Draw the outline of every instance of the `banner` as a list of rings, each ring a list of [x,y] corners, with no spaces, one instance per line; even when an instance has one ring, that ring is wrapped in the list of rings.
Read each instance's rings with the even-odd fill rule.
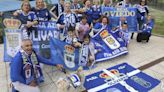
[[[104,15],[105,15],[109,17],[110,23],[110,24],[112,28],[115,27],[119,26],[120,19],[121,17],[125,17],[128,25],[129,32],[134,32],[138,31],[138,27],[137,16],[137,9],[135,8],[130,7],[132,8],[120,8],[106,7],[102,7],[103,16]]]
[[[119,38],[118,34],[117,33],[113,33],[108,30],[103,30],[99,31],[95,36],[93,36],[92,40],[95,46],[95,49],[101,49],[101,51],[100,52],[96,54],[96,62],[102,62],[102,61],[111,59],[127,53],[128,53],[127,47],[126,47],[124,42],[123,39]]]
[[[42,56],[49,59],[51,57],[50,54],[50,45],[49,43],[50,37],[57,38],[58,40],[59,36],[59,31],[57,31],[57,29],[56,22],[52,21],[54,22],[49,21],[45,22],[44,21],[40,21],[38,25],[32,29],[32,34],[33,48]]]
[[[71,70],[75,70],[74,71],[78,69],[79,66],[78,65],[79,61],[78,63],[79,59],[79,50],[78,48],[74,48],[74,47],[64,42],[57,39],[52,38],[50,41],[51,49],[51,61],[55,62],[57,64],[61,64],[65,67],[64,68]]]
[[[90,75],[86,76],[84,86],[88,92],[147,92],[149,91],[160,83],[160,81],[156,79],[155,79],[148,75],[135,68],[131,66],[126,63],[122,63],[124,64],[117,65],[111,68],[105,69],[103,69],[103,70]]]
[[[7,16],[3,16],[3,20],[4,32],[3,39],[4,37],[4,61],[6,62],[10,62],[19,50],[20,49],[21,39],[21,33],[20,35],[21,30],[19,28],[21,24],[21,23],[18,19],[11,17],[13,16],[8,14]]]
[[[124,54],[128,53],[127,49],[123,40],[117,36],[116,35],[115,33],[111,33],[107,30],[102,30],[94,36],[91,40],[94,44],[95,48],[96,49],[101,51],[95,54],[95,56],[96,62],[100,62],[114,58]],[[56,64],[60,64],[64,65],[64,67],[70,70],[76,70],[79,66],[79,61],[81,54],[82,54],[80,50],[83,48],[74,48],[73,46],[69,45],[66,43],[57,39],[53,39],[53,37],[51,41],[50,39],[51,57],[52,61],[56,63]],[[88,67],[83,67],[84,69],[88,69]]]

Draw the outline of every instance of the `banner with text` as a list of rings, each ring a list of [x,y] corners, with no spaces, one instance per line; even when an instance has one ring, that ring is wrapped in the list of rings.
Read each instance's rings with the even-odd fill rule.
[[[117,33],[113,33],[109,31],[111,30],[103,30],[99,31],[95,36],[93,36],[92,40],[95,46],[95,49],[101,49],[101,51],[100,52],[96,54],[96,62],[100,62],[102,61],[111,59],[127,53],[128,53],[128,50],[126,46],[125,47],[125,43],[122,38],[119,37]]]
[[[32,34],[33,48],[42,56],[49,59],[51,57],[50,54],[50,45],[49,43],[50,37],[57,38],[58,40],[59,36],[59,31],[57,29],[56,22],[52,21],[54,22],[50,21],[44,22],[45,21],[40,21],[38,25],[31,30]]]
[[[84,86],[88,92],[147,92],[149,91],[160,83],[160,81],[148,75],[133,67],[126,63],[122,63],[124,64],[117,65],[113,67],[107,69],[103,69],[103,70],[90,75],[86,76]]]
[[[134,32],[138,31],[138,27],[137,16],[137,9],[135,8],[120,8],[106,7],[102,7],[103,16],[104,15],[105,15],[109,17],[111,27],[113,28],[114,27],[118,27],[120,24],[121,17],[125,17],[128,25],[129,32]]]

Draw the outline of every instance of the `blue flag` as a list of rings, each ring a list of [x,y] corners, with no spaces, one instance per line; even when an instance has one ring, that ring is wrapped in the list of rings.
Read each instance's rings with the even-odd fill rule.
[[[4,61],[7,62],[11,62],[13,58],[19,50],[20,49],[21,39],[21,29],[19,29],[19,28],[21,24],[20,20],[17,20],[19,19],[13,17],[12,14],[7,14],[6,16],[6,13],[3,17],[4,33],[3,37],[4,39]]]
[[[103,69],[103,70],[90,75],[86,76],[84,86],[88,92],[147,92],[149,91],[160,83],[160,81],[156,79],[155,79],[148,75],[135,68],[131,66],[126,63],[122,63],[124,64],[117,65],[111,68],[105,69]]]
[[[92,39],[93,43],[94,42],[96,50],[97,49],[101,49],[101,52],[97,53],[96,56],[96,62],[100,62],[102,61],[111,59],[127,53],[128,53],[127,47],[125,45],[125,41],[124,43],[123,39],[120,38],[117,33],[113,33],[109,31],[111,30],[102,30],[98,32]]]
[[[79,59],[79,50],[78,48],[74,48],[74,47],[64,42],[54,38],[53,37],[50,41],[51,55],[51,60],[57,64],[61,64],[65,67],[64,68],[71,70],[75,70],[74,71],[78,69],[79,65],[78,66],[79,61],[78,63]]]
[[[49,59],[51,57],[50,54],[50,45],[49,43],[50,37],[57,38],[58,40],[59,36],[59,31],[57,29],[56,22],[52,21],[39,21],[39,24],[35,27],[33,27],[32,31],[32,35],[33,47],[41,56]]]

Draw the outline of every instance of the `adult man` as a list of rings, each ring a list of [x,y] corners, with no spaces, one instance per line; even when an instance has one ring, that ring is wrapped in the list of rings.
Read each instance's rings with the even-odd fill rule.
[[[39,83],[43,82],[44,80],[43,74],[39,63],[43,63],[49,65],[54,65],[55,67],[55,64],[44,58],[36,54],[34,50],[32,48],[32,41],[29,39],[23,39],[22,42],[21,46],[21,50],[17,53],[13,60],[11,64],[10,72],[12,84],[13,84],[14,88],[12,92],[40,92],[39,88],[38,87]],[[62,65],[56,65],[57,69],[62,69]]]

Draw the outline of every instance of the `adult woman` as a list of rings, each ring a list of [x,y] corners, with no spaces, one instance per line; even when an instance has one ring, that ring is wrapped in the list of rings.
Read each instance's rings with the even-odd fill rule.
[[[94,34],[98,33],[99,31],[105,29],[110,30],[111,29],[109,24],[109,20],[107,16],[102,16],[102,19],[101,17],[100,22],[96,23],[93,29]]]
[[[25,27],[26,30],[23,31],[23,38],[26,38],[28,36],[29,38],[30,34],[31,28],[33,25],[39,24],[38,23],[37,19],[38,21],[37,17],[34,12],[31,11],[31,7],[29,2],[28,1],[24,1],[21,6],[21,10],[18,10],[13,13],[13,15],[18,17],[18,18],[21,22],[22,23],[22,27]]]
[[[51,20],[51,15],[48,9],[46,8],[45,3],[43,0],[36,0],[36,7],[31,10],[34,11],[39,21],[47,21]]]
[[[59,30],[62,30],[62,34],[65,35],[67,34],[68,29],[70,26],[75,27],[76,25],[77,19],[75,14],[71,12],[70,6],[70,2],[66,2],[64,5],[64,13],[62,13],[59,17],[57,21],[57,26]]]

